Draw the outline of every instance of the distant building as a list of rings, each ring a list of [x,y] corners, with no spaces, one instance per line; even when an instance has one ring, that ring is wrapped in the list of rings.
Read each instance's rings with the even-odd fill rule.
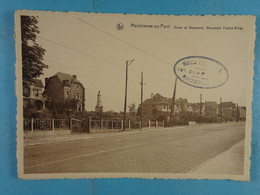
[[[44,87],[41,80],[37,79],[34,79],[30,82],[26,82],[26,83],[23,87],[23,104],[25,108],[29,103],[37,110],[40,111],[45,108],[45,106],[46,98],[42,95],[44,88]]]
[[[221,102],[219,105],[220,116],[226,120],[232,120],[234,116],[235,118],[236,116],[236,104],[231,101],[227,102]]]
[[[205,116],[209,118],[216,118],[218,115],[219,111],[218,104],[215,102],[208,101],[208,103],[206,100],[205,105]]]
[[[187,98],[180,98],[176,100],[175,103],[180,106],[180,111],[185,112],[187,111],[188,106],[188,102]]]
[[[156,115],[165,114],[169,115],[171,111],[171,100],[167,98],[162,96],[158,93],[154,95],[152,94],[151,93],[151,98],[147,99],[143,102],[143,116],[148,117],[158,114]],[[175,106],[174,113],[175,114],[180,112],[180,105],[176,102]]]
[[[187,106],[187,112],[192,113],[190,114],[198,115],[196,116],[200,115],[201,112],[201,116],[204,116],[205,114],[205,104],[203,103],[189,103]]]
[[[239,116],[240,120],[245,121],[246,119],[246,107],[242,106],[238,108],[239,114]]]
[[[53,76],[49,78],[45,78],[45,90],[43,94],[47,96],[53,102],[67,102],[71,100],[76,101],[75,105],[73,105],[73,109],[78,111],[82,111],[85,110],[85,103],[84,105],[85,97],[85,89],[81,82],[77,80],[77,76],[76,75],[72,75],[60,72],[58,72]]]
[[[97,98],[97,104],[95,108],[95,112],[100,113],[104,112],[103,111],[103,107],[101,101],[101,96],[100,91],[98,91]]]

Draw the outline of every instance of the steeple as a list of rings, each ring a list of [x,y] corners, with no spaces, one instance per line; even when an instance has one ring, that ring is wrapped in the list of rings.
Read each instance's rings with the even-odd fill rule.
[[[101,101],[101,96],[100,91],[98,91],[97,98],[97,104],[95,108],[95,111],[98,112],[103,112],[103,107]]]

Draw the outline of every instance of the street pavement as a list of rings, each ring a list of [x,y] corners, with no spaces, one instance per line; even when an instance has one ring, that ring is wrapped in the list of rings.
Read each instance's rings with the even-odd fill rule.
[[[101,136],[83,138],[66,141],[58,141],[54,142],[29,145],[24,147],[24,173],[69,173],[106,172],[132,172],[155,173],[185,173],[198,170],[196,168],[215,158],[243,140],[245,136],[245,122],[231,123],[211,124],[203,124],[203,125],[167,128],[161,128],[150,130],[135,131],[127,133],[115,133],[108,136]],[[225,174],[243,174],[243,146],[240,150],[240,159],[236,165],[237,157],[226,157],[226,159],[231,160],[238,170],[234,173],[227,169]],[[210,168],[206,172],[211,172]]]

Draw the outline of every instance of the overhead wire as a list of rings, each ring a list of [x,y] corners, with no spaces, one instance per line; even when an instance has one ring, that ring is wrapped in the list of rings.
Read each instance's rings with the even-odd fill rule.
[[[69,49],[75,52],[77,52],[84,55],[90,56],[90,57],[98,59],[113,65],[124,69],[124,67],[117,63],[113,62],[110,61],[100,57],[90,54],[86,52],[81,51],[79,50],[65,45],[48,39],[40,36],[37,36],[37,38],[39,38],[43,40],[59,46],[64,48]],[[145,74],[148,76],[164,81],[169,82],[173,82],[166,79],[155,76],[150,74]],[[137,72],[136,70],[130,69],[128,70],[132,71]],[[67,64],[66,66],[68,66]]]
[[[140,48],[136,46],[131,43],[125,41],[105,31],[91,24],[80,18],[78,18],[78,20],[97,30],[104,33],[105,34],[119,41],[124,43],[129,46],[134,48],[152,57],[168,65],[172,66],[172,64],[152,54],[148,52],[143,49]]]

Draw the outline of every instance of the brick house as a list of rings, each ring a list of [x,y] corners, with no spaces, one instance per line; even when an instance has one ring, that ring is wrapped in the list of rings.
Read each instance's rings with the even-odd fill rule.
[[[52,102],[63,102],[65,103],[71,101],[75,101],[75,106],[73,103],[73,110],[82,111],[86,110],[85,109],[85,89],[81,82],[77,80],[77,76],[76,75],[72,75],[60,72],[58,72],[53,76],[49,78],[45,78],[45,90],[43,94],[47,96],[50,100]]]
[[[44,86],[43,85],[41,80],[37,79],[34,79],[30,82],[24,82],[23,89],[23,106],[26,107],[29,103],[33,105],[34,108],[38,111],[40,111],[45,108],[45,105],[46,99],[43,95]]]

